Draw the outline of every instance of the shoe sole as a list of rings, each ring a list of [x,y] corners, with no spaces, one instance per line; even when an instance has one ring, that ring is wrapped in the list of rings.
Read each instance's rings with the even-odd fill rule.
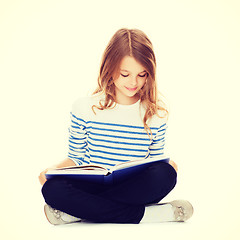
[[[176,219],[176,221],[181,222],[187,221],[190,217],[191,218],[194,212],[194,209],[192,205],[189,201],[183,200],[175,200],[171,202],[168,203],[171,204],[174,208],[181,207],[185,210],[185,211],[187,214],[183,216],[184,217],[180,220]]]
[[[48,214],[46,213],[50,211],[48,205],[45,205],[44,208],[44,212],[47,219],[50,224],[55,225],[59,225],[50,221],[52,220],[50,220]]]
[[[54,216],[53,219],[51,218],[52,214],[51,213],[49,214],[47,213],[51,212],[49,206],[46,204],[44,207],[44,212],[47,219],[50,224],[55,225],[71,224],[72,223],[81,222],[81,220],[75,221],[68,221],[70,222],[64,221],[64,220],[60,218],[61,219],[56,219]]]

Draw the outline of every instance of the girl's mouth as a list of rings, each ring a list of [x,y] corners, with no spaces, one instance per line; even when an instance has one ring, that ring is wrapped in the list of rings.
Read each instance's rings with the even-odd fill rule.
[[[124,87],[128,90],[131,91],[136,91],[137,89],[137,87],[133,88]]]

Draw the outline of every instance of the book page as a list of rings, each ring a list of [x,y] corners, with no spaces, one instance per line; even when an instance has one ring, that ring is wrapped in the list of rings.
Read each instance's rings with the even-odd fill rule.
[[[59,168],[54,169],[54,170],[58,170],[62,171],[60,170],[73,169],[73,170],[80,169],[89,169],[94,170],[94,169],[98,170],[102,169],[103,170],[107,170],[107,168],[97,165],[91,164],[88,164],[84,165],[74,166],[70,166]]]
[[[152,162],[164,160],[168,161],[169,159],[169,158],[163,155],[160,157],[151,157],[139,160],[134,160],[118,164],[112,168],[111,169],[112,171],[117,170],[118,170],[130,167],[139,165]]]
[[[93,165],[89,164],[87,165],[83,165],[66,167],[53,169],[48,171],[46,174],[49,175],[87,175],[106,175],[109,173],[108,169],[105,168],[97,165]]]

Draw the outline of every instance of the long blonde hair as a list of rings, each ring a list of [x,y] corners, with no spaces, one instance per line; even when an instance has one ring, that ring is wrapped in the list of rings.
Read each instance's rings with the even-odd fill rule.
[[[121,60],[126,56],[131,56],[144,67],[147,72],[147,79],[146,83],[139,92],[140,103],[146,108],[145,114],[143,120],[144,127],[148,134],[152,133],[147,123],[154,115],[158,115],[158,110],[164,110],[166,115],[168,112],[166,108],[160,105],[160,101],[158,98],[158,94],[155,76],[156,76],[156,60],[152,44],[148,37],[141,30],[135,29],[130,29],[122,28],[115,33],[108,44],[103,54],[98,79],[98,86],[93,94],[102,93],[105,95],[105,102],[99,102],[99,106],[94,105],[92,108],[94,112],[94,107],[102,110],[114,107],[115,99],[115,88],[114,81],[119,75],[119,71]]]

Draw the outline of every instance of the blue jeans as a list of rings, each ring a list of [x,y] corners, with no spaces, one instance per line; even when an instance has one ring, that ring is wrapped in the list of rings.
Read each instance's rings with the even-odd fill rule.
[[[106,185],[58,177],[49,180],[43,185],[42,192],[45,202],[52,207],[76,217],[94,222],[103,223],[139,223],[144,215],[145,207],[148,204],[160,202],[175,186],[177,181],[177,174],[173,167],[170,164],[162,162],[149,167],[136,175],[132,176],[125,180],[119,183],[111,185]]]

